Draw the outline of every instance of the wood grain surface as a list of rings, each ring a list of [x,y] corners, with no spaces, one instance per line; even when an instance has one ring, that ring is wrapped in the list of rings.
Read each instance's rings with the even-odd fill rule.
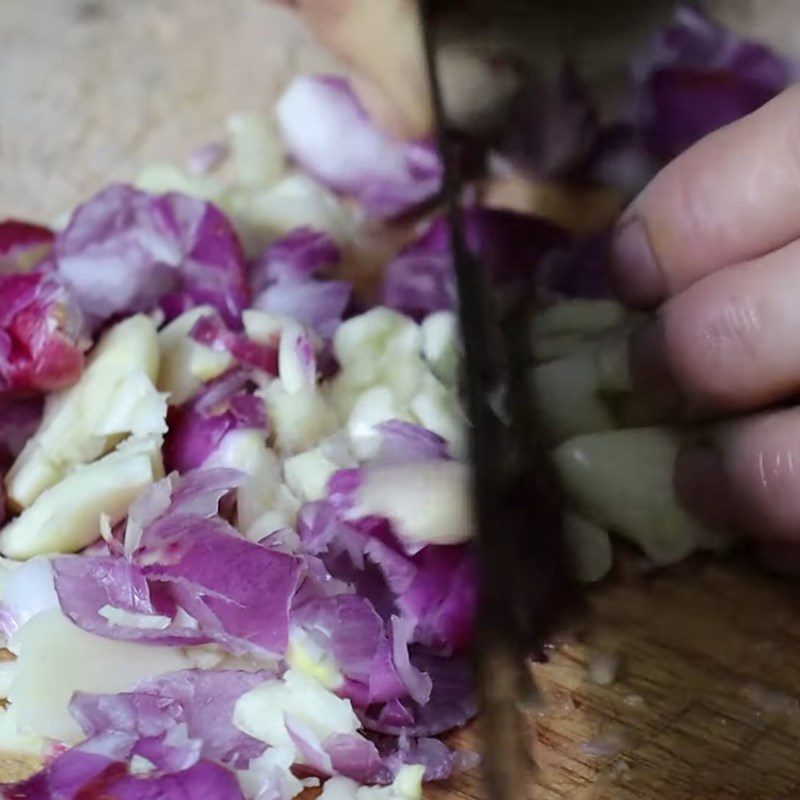
[[[748,564],[734,560],[694,562],[661,574],[618,576],[592,595],[591,644],[562,644],[548,663],[535,669],[547,700],[542,713],[532,720],[531,746],[540,770],[531,783],[531,797],[548,800],[793,800],[800,797],[800,601],[796,587],[755,572]],[[588,678],[588,665],[600,653],[615,653],[621,658],[618,676],[611,686],[599,686]],[[470,774],[447,786],[428,789],[429,798],[482,797],[477,776]],[[467,744],[473,743],[474,730],[460,736]]]
[[[609,800],[791,800],[800,797],[800,633],[795,589],[737,561],[692,563],[663,574],[646,576],[629,569],[592,594],[591,644],[564,644],[554,654],[550,664],[535,669],[548,701],[532,724],[531,741],[539,766],[536,797]],[[228,112],[268,107],[293,72],[331,66],[288,13],[251,0],[0,0],[0,214],[49,220],[112,178],[129,178],[142,163],[155,158],[180,158],[194,145],[221,135]],[[785,49],[798,49],[800,6],[796,0],[724,3],[737,25],[772,34]],[[597,652],[619,653],[623,661],[617,681],[602,687],[587,679],[587,665]],[[480,797],[478,776],[469,774],[448,785],[429,787],[428,798]],[[36,767],[27,759],[0,759],[0,777],[10,781]],[[460,733],[455,739],[474,746],[475,730]]]

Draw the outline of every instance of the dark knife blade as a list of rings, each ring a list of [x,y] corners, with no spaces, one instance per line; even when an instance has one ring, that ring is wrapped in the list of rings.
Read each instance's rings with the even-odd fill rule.
[[[441,24],[456,4],[423,0],[421,18],[437,138],[444,164],[444,194],[449,218],[464,356],[463,390],[470,430],[473,506],[481,565],[481,598],[477,620],[476,661],[483,744],[483,768],[489,797],[493,800],[522,800],[533,792],[531,764],[522,716],[526,705],[537,695],[527,663],[568,614],[580,606],[562,527],[563,503],[543,437],[539,436],[527,373],[530,359],[530,295],[524,292],[513,294],[495,292],[478,258],[467,245],[461,208],[462,179],[454,131],[447,117],[440,72]],[[557,52],[569,34],[588,35],[601,14],[607,15],[600,26],[607,34],[618,15],[608,12],[608,3],[570,1],[540,3],[510,0],[486,5],[465,3],[496,15],[508,7],[519,16],[507,18],[504,30],[515,29],[517,41],[525,21],[540,43],[553,39],[538,55],[539,64],[555,62]],[[665,2],[656,2],[645,15],[641,0],[621,0],[618,10],[638,8],[637,21],[665,8]]]
[[[554,624],[572,604],[575,596],[562,530],[560,493],[552,479],[548,454],[532,434],[535,429],[527,381],[528,307],[523,298],[500,298],[493,293],[486,272],[466,244],[460,201],[461,178],[443,111],[435,54],[436,42],[432,25],[425,24],[425,41],[439,143],[445,165],[445,194],[451,226],[451,240],[459,302],[459,315],[465,355],[463,386],[470,429],[473,498],[482,572],[476,659],[484,748],[484,772],[490,797],[499,800],[522,800],[531,788],[531,773],[520,713],[535,693],[526,658],[542,644]]]

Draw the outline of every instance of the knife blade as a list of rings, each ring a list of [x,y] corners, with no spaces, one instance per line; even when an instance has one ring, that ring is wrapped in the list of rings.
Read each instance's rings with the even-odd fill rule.
[[[495,0],[424,0],[421,4],[425,27],[435,29],[437,71],[442,91],[442,107],[447,121],[474,132],[489,122],[491,127],[501,126],[516,88],[515,80],[497,66],[512,65],[517,78],[535,76],[544,82],[552,82],[567,60],[588,86],[593,97],[603,105],[616,104],[618,90],[627,77],[630,64],[629,57],[658,25],[666,22],[676,6],[675,0]],[[475,91],[481,72],[478,63],[495,64],[495,86],[482,85]],[[475,71],[472,81],[463,80],[470,67]]]
[[[525,709],[537,694],[528,666],[528,657],[542,646],[555,627],[580,606],[562,527],[563,501],[535,415],[527,373],[530,356],[530,296],[525,293],[496,293],[477,256],[468,248],[462,213],[462,178],[455,137],[458,127],[448,116],[448,104],[441,73],[441,47],[470,31],[481,31],[487,41],[501,41],[534,44],[529,60],[545,74],[562,64],[565,53],[582,56],[605,51],[619,14],[631,14],[638,32],[658,22],[670,4],[662,0],[650,4],[635,0],[619,0],[612,11],[606,2],[570,0],[539,2],[508,0],[486,4],[465,0],[456,4],[440,0],[422,0],[421,23],[437,139],[444,164],[444,197],[448,214],[464,355],[463,392],[469,422],[473,504],[482,575],[476,639],[476,666],[483,745],[483,768],[488,796],[494,800],[521,800],[532,795],[533,777],[523,717]]]

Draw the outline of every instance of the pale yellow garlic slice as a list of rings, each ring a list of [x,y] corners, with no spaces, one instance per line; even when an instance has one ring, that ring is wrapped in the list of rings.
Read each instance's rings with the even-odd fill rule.
[[[6,486],[10,502],[18,508],[26,508],[45,490],[60,481],[72,467],[91,461],[109,451],[130,433],[136,436],[161,435],[166,431],[166,403],[154,387],[159,365],[159,350],[154,322],[144,314],[125,319],[104,334],[90,357],[84,374],[74,386],[48,397],[43,422],[22,451],[6,477]]]
[[[298,498],[305,502],[325,499],[328,481],[335,472],[341,467],[326,457],[321,448],[317,447],[294,456],[286,460],[283,465],[284,478],[287,486]]]
[[[363,481],[356,494],[356,505],[352,513],[357,516],[377,515],[388,517],[398,534],[404,541],[422,544],[452,545],[469,540],[474,534],[469,493],[469,470],[466,464],[455,461],[425,461],[405,464],[366,467],[363,471]]]
[[[674,487],[674,467],[681,440],[675,431],[653,427],[601,432],[569,439],[555,450],[555,460],[568,497],[581,515],[601,528],[621,535],[638,545],[654,564],[665,565],[680,561],[697,548],[710,546],[717,541],[705,527],[687,513],[677,499]]]
[[[74,692],[115,693],[127,690],[142,680],[190,666],[180,649],[113,640],[85,632],[64,616],[60,609],[50,609],[39,614],[22,627],[14,637],[14,646],[20,652],[9,696],[19,729],[22,733],[35,734],[73,745],[85,737],[82,729],[69,713],[68,704]]]
[[[170,405],[181,405],[197,393],[205,383],[219,376],[233,365],[234,359],[228,352],[218,351],[194,341],[189,335],[191,330],[200,318],[210,315],[219,316],[211,306],[199,306],[184,313],[165,326],[158,334],[158,340],[161,356],[157,385],[160,391],[168,393]]]
[[[93,463],[78,467],[54,486],[43,491],[32,504],[0,531],[0,553],[10,558],[25,559],[38,555],[75,552],[89,545],[100,536],[101,516],[106,515],[111,526],[124,517],[132,500],[156,480],[151,453],[125,450],[111,453]]]
[[[251,429],[230,431],[209,458],[203,464],[204,468],[222,467],[239,470],[247,474],[248,478],[236,491],[237,504],[236,519],[236,527],[244,533],[267,511],[272,509],[276,494],[281,482],[281,467],[276,454],[266,445],[265,434]]]

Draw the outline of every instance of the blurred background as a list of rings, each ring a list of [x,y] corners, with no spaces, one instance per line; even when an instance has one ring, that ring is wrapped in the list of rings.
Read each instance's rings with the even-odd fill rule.
[[[141,165],[155,159],[180,159],[195,145],[220,137],[229,112],[269,109],[293,72],[334,68],[332,61],[314,42],[287,10],[256,0],[0,0],[0,216],[26,217],[48,221],[109,180],[131,178]],[[712,7],[731,25],[771,41],[785,51],[800,52],[800,4],[795,0],[713,0]]]
[[[30,217],[48,220],[112,179],[131,178],[139,166],[155,159],[181,159],[194,146],[222,136],[228,113],[270,108],[293,72],[331,68],[330,59],[313,42],[290,12],[255,0],[0,0],[0,216]]]

